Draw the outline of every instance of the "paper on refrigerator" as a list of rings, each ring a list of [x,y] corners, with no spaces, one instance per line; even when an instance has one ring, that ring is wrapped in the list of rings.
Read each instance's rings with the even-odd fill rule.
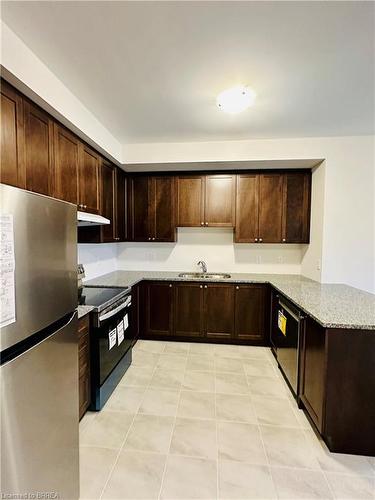
[[[0,217],[0,298],[0,327],[4,327],[13,323],[16,321],[15,287],[15,263],[14,240],[14,231],[13,214],[1,214]]]

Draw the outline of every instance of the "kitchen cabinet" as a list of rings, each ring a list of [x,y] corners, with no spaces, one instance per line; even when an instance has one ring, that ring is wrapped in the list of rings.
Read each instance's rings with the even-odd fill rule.
[[[38,107],[24,99],[24,118],[25,140],[24,144],[25,150],[25,159],[26,189],[37,193],[52,196],[54,187],[53,146],[53,121],[49,115]]]
[[[1,130],[1,152],[0,179],[2,183],[22,188],[26,188],[24,153],[24,124],[23,103],[22,96],[11,86],[2,80],[1,83],[1,120],[0,124]]]
[[[264,285],[251,284],[247,285],[235,285],[235,303],[234,326],[234,338],[241,340],[248,340],[263,344],[265,340],[267,304],[269,296],[268,288]]]
[[[298,173],[289,172],[284,174],[283,195],[283,213],[282,236],[282,241],[286,243],[308,243],[310,230],[310,204],[311,176],[310,172]]]
[[[90,213],[99,214],[100,210],[100,180],[101,158],[100,156],[85,144],[81,143],[79,149],[78,191],[78,209],[81,211],[85,211]],[[107,195],[106,190],[102,195],[102,199],[105,199]]]
[[[101,193],[101,212],[104,217],[109,219],[111,223],[100,227],[101,233],[101,242],[110,242],[117,241],[116,228],[116,167],[107,161],[103,159],[101,173],[102,178]]]
[[[174,330],[173,332],[176,337],[189,337],[196,338],[203,337],[204,304],[203,291],[203,284],[195,283],[181,283],[174,283]]]
[[[128,230],[127,207],[127,177],[125,172],[121,168],[116,168],[116,234],[117,240],[122,242],[127,241],[128,237]]]
[[[79,320],[78,325],[78,350],[79,378],[78,382],[79,386],[79,418],[81,419],[90,405],[90,348],[89,325],[89,314]]]
[[[174,179],[170,176],[135,176],[130,179],[130,193],[129,197],[130,209],[130,217],[131,241],[165,241],[163,242],[175,241],[176,237],[175,221],[174,190]]]
[[[223,339],[233,337],[234,329],[234,286],[230,284],[217,283],[204,285],[204,335],[209,338],[211,337]]]
[[[155,336],[170,336],[172,333],[172,316],[173,294],[173,284],[166,282],[146,282],[144,291],[145,295],[145,334],[147,338]]]
[[[282,196],[283,178],[282,174],[261,174],[259,180],[259,233],[258,242],[269,243],[278,243],[282,241],[282,203],[283,199]]]
[[[215,175],[179,176],[177,179],[177,226],[233,227],[235,216],[235,175],[225,174],[213,174]]]
[[[254,242],[258,241],[259,235],[259,175],[255,174],[247,173],[245,174],[239,174],[237,177],[236,204],[235,242],[238,243]]]
[[[80,157],[80,148],[81,144],[78,138],[63,127],[54,122],[54,196],[59,199],[73,203],[78,205],[78,177]]]

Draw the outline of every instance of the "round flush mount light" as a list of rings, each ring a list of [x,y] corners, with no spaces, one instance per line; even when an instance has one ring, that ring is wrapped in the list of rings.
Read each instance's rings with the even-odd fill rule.
[[[219,109],[227,113],[234,114],[240,113],[249,107],[253,105],[255,100],[256,96],[255,92],[250,88],[242,85],[239,85],[225,90],[218,95],[216,102]]]

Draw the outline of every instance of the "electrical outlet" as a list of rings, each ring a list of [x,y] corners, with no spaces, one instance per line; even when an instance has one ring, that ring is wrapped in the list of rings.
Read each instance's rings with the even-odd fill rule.
[[[261,264],[262,260],[262,256],[261,255],[257,255],[257,264]]]

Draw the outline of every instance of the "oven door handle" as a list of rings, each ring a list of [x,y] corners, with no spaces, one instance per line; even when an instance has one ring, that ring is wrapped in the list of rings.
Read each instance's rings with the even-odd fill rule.
[[[294,319],[299,323],[301,321],[302,317],[297,316],[293,311],[291,311],[289,307],[285,305],[282,301],[279,301],[279,303],[280,307],[286,310],[293,318]]]
[[[99,317],[99,322],[103,321],[114,316],[115,315],[120,311],[131,305],[131,298],[128,298],[126,301],[114,309],[113,309],[106,313],[100,316]]]

